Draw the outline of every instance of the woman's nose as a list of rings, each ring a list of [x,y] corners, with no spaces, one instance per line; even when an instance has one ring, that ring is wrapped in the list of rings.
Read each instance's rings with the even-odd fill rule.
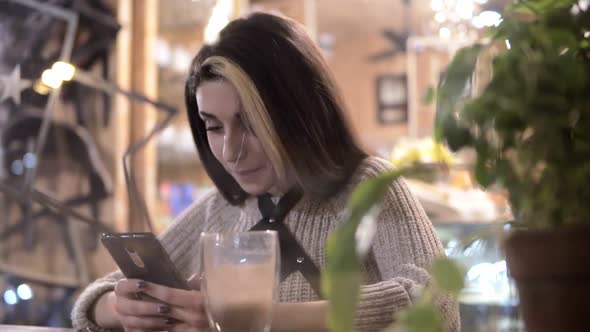
[[[244,144],[245,132],[239,131],[232,131],[227,133],[224,137],[224,142],[222,154],[224,159],[227,163],[232,163],[236,164],[243,156],[244,152]]]

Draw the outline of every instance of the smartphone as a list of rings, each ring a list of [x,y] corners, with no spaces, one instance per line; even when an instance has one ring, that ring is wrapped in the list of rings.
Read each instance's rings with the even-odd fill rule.
[[[179,273],[163,247],[157,238],[151,233],[104,233],[101,238],[103,244],[113,258],[120,269],[126,278],[140,279],[157,284],[173,288],[188,290],[190,289],[187,282]]]

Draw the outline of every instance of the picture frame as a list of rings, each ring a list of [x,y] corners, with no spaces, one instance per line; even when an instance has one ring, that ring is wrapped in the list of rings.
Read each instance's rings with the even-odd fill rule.
[[[407,123],[408,121],[408,92],[407,79],[406,75],[400,74],[387,74],[378,76],[376,80],[376,90],[377,118],[378,123],[385,125],[391,125]]]

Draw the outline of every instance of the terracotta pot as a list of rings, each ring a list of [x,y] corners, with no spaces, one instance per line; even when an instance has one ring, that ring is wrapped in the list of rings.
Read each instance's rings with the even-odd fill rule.
[[[528,332],[590,331],[590,227],[570,227],[562,229],[546,231],[542,230],[519,230],[510,233],[504,243],[508,268],[517,285],[520,299],[520,309],[526,328]]]

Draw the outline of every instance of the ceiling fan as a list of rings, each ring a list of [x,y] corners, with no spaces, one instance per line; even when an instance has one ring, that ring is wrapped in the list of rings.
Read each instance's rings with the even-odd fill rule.
[[[401,16],[404,21],[404,31],[398,31],[391,29],[385,29],[381,30],[381,35],[390,42],[390,47],[384,50],[372,54],[367,57],[367,62],[373,63],[381,61],[397,55],[398,53],[402,54],[406,52],[406,42],[410,35],[410,30],[411,28],[409,23],[410,19],[410,10],[411,0],[402,0],[403,12]]]

